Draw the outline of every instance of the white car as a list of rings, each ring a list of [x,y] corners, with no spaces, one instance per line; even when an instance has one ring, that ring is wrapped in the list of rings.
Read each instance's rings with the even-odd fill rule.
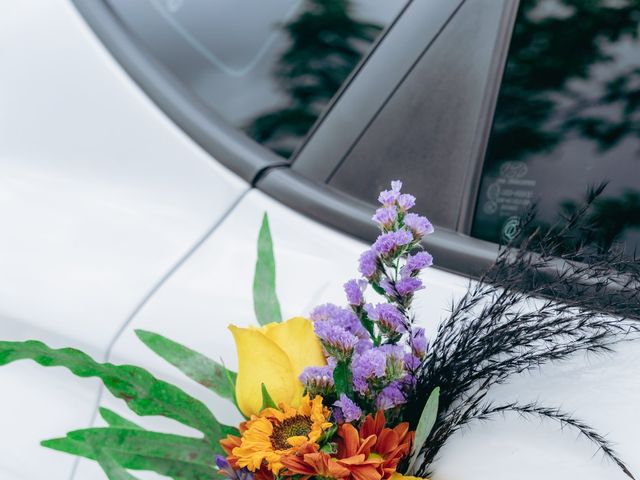
[[[516,218],[537,200],[543,223],[578,201],[589,184],[611,180],[598,214],[603,241],[631,251],[640,243],[639,89],[640,79],[640,7],[636,1],[489,0],[3,0],[0,11],[0,340],[39,339],[54,347],[75,346],[100,360],[141,365],[206,402],[224,422],[240,420],[228,405],[154,355],[135,336],[134,329],[152,330],[235,367],[235,352],[226,324],[252,325],[251,285],[257,234],[263,212],[269,212],[277,265],[277,287],[285,317],[307,314],[316,304],[342,301],[341,284],[356,275],[357,258],[376,234],[371,219],[377,192],[398,177],[438,229],[426,244],[437,265],[425,274],[426,289],[417,300],[419,318],[432,333],[451,302],[496,256],[498,241],[510,239]],[[139,423],[171,431],[185,431],[172,422],[137,418],[102,390],[97,379],[77,379],[63,369],[45,369],[28,361],[0,367],[0,480],[89,480],[105,478],[96,464],[40,447],[38,442],[99,423],[98,405],[104,405]],[[551,424],[508,418],[470,427],[455,435],[439,455],[434,480],[622,479],[625,475],[594,452],[593,445]],[[612,356],[577,359],[520,377],[494,391],[495,398],[535,400],[564,407],[611,437],[632,472],[640,472],[637,432],[640,421],[640,347],[626,343]]]

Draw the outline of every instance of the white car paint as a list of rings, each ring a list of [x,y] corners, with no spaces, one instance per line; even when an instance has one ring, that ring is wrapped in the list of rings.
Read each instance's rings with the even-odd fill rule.
[[[0,2],[0,246],[0,337],[4,340],[41,339],[55,346],[77,345],[98,358],[103,358],[116,334],[161,279],[212,230],[250,186],[220,165],[177,128],[129,78],[91,31],[69,1],[7,0]],[[0,368],[0,478],[9,480],[66,479],[71,475],[72,460],[39,447],[39,441],[90,422],[99,385],[94,380],[73,381],[66,372],[21,363]]]
[[[55,346],[75,345],[98,357],[106,355],[113,340],[112,361],[140,364],[205,401],[223,421],[238,421],[231,407],[165,364],[138,342],[132,330],[142,328],[157,331],[235,367],[234,349],[225,325],[232,322],[242,325],[252,323],[251,284],[257,230],[263,210],[270,213],[278,266],[278,289],[286,317],[306,313],[317,303],[342,301],[341,284],[356,273],[356,258],[366,245],[308,219],[253,190],[243,197],[249,187],[206,155],[153,105],[113,60],[67,1],[5,0],[0,4],[0,226],[0,339],[40,338]],[[38,441],[90,425],[98,382],[74,377],[60,368],[47,370],[26,362],[0,368],[0,478],[11,480],[66,480],[72,476],[74,458],[38,447]],[[510,418],[474,426],[453,437],[440,456],[434,480],[623,479],[623,475],[569,431],[561,435],[556,425]],[[495,400],[539,400],[569,410],[611,436],[633,471],[640,471],[640,456],[636,448],[636,429],[640,423],[638,370],[640,351],[637,344],[626,344],[613,356],[579,359],[518,378],[493,393]],[[464,292],[466,279],[432,268],[424,275],[428,288],[417,296],[419,319],[433,332],[452,298]],[[134,418],[121,403],[105,395],[101,403],[150,428],[188,432],[169,420]],[[97,480],[105,477],[92,462],[80,461],[74,480]],[[141,479],[155,476],[136,473]]]

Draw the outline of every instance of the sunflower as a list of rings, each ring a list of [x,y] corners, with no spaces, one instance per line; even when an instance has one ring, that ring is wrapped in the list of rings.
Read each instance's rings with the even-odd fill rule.
[[[316,445],[325,430],[332,426],[328,419],[330,415],[329,409],[323,406],[323,400],[321,396],[316,396],[312,399],[307,395],[302,399],[300,407],[294,408],[280,403],[280,409],[268,408],[251,418],[244,426],[239,445],[232,448],[231,453],[234,461],[240,467],[244,467],[253,472],[259,471],[265,462],[273,474],[278,474],[283,467],[281,460],[283,456],[295,454],[299,449],[308,444]]]

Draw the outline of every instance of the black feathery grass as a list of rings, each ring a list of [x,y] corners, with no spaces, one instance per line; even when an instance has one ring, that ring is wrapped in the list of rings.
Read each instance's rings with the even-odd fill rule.
[[[565,359],[579,352],[601,353],[610,351],[614,344],[639,337],[640,329],[640,262],[615,251],[596,248],[590,242],[589,208],[604,189],[603,184],[590,192],[584,206],[576,210],[561,223],[545,230],[533,226],[535,217],[533,212],[523,219],[521,236],[518,242],[502,247],[494,266],[479,280],[470,284],[468,291],[452,306],[450,316],[440,324],[427,356],[418,373],[416,389],[409,395],[405,415],[415,427],[430,391],[440,386],[440,407],[437,421],[427,441],[421,448],[421,461],[416,474],[425,476],[439,451],[452,434],[471,421],[488,418],[494,414],[511,410],[527,416],[535,415],[556,420],[577,430],[596,445],[632,479],[631,474],[606,440],[583,423],[557,410],[536,404],[493,406],[485,399],[491,386],[507,382],[511,376]]]

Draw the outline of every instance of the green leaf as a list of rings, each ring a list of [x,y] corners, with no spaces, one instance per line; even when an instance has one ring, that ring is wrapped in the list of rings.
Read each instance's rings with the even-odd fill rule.
[[[138,429],[142,429],[141,427],[134,423],[122,417],[116,413],[104,407],[100,407],[99,412],[104,421],[111,427],[122,428]]]
[[[202,385],[222,397],[235,402],[235,382],[237,377],[236,373],[227,369],[219,363],[196,351],[190,349],[159,334],[142,330],[136,330],[136,334],[143,343],[162,358],[173,365],[194,381]]]
[[[44,366],[60,366],[68,368],[74,374],[81,377],[97,377],[101,379],[108,390],[116,397],[124,400],[132,411],[141,416],[159,415],[167,417],[200,431],[211,445],[217,445],[224,433],[221,425],[203,403],[173,385],[157,379],[143,368],[127,365],[114,365],[110,363],[98,363],[81,351],[69,348],[52,349],[41,342],[32,340],[24,342],[0,342],[0,366],[22,359],[31,359]]]
[[[352,374],[350,366],[348,362],[342,361],[338,361],[334,369],[333,376],[337,395],[339,396],[343,393],[347,394],[347,396],[351,397],[353,393]]]
[[[407,471],[410,476],[413,473],[416,461],[418,460],[422,447],[426,442],[429,435],[437,419],[438,411],[440,388],[436,387],[431,393],[427,401],[420,418],[416,431],[413,449],[413,451]]]
[[[386,296],[386,292],[384,290],[380,285],[374,282],[375,283],[371,283],[371,285],[374,291],[379,294],[383,296]]]
[[[261,384],[262,398],[262,406],[261,410],[264,410],[266,408],[273,408],[277,409],[278,407],[277,406],[268,392],[268,391],[264,383]]]
[[[263,325],[274,322],[280,322],[282,318],[280,306],[276,292],[275,264],[272,241],[267,214],[265,212],[263,219],[258,238],[257,253],[257,258],[253,286],[253,297],[255,314],[259,324]]]
[[[94,448],[96,459],[99,464],[107,476],[109,480],[137,480],[137,477],[135,477],[128,472],[122,467],[103,449],[94,446]]]
[[[178,480],[210,480],[217,475],[217,471],[212,465],[195,463],[190,460],[185,461],[175,458],[164,458],[151,455],[126,451],[112,447],[105,449],[112,459],[124,468],[133,470],[150,471]],[[98,460],[94,447],[85,441],[76,441],[67,437],[49,440],[42,442],[43,446],[59,451],[76,455],[92,460]]]
[[[214,467],[216,454],[225,454],[219,445],[213,446],[201,439],[171,434],[150,431],[125,428],[108,428],[91,428],[69,432],[66,437],[77,442],[82,442],[91,445],[98,445],[111,451],[119,451],[147,456],[176,460]]]

